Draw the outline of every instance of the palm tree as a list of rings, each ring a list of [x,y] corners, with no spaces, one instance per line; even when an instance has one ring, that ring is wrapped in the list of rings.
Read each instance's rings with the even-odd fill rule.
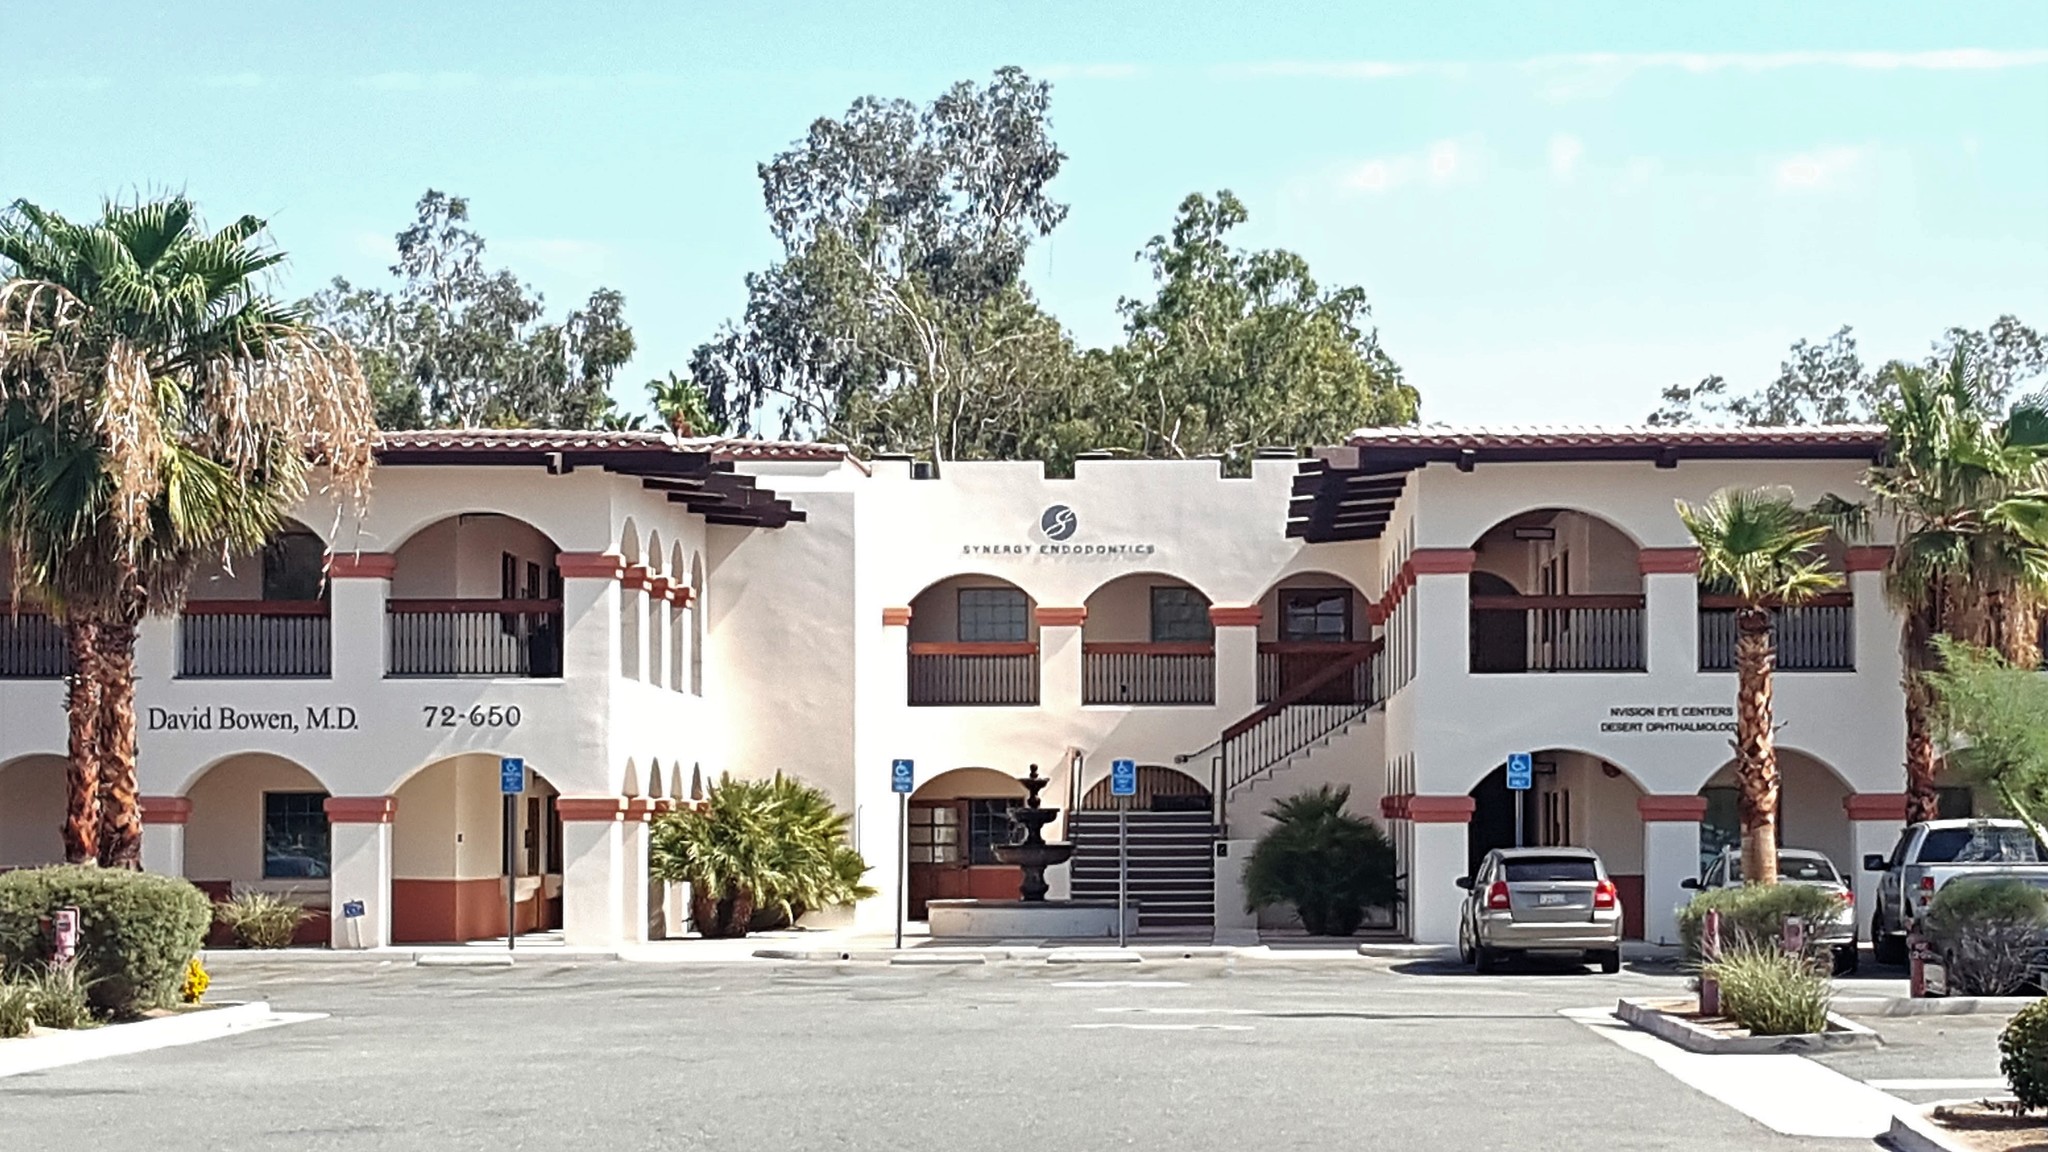
[[[664,378],[649,380],[645,386],[649,400],[657,415],[677,436],[718,435],[723,429],[710,413],[707,399],[703,391],[692,378],[669,371]]]
[[[1886,573],[1887,595],[1902,615],[1908,822],[1936,816],[1935,690],[1926,675],[1940,666],[1934,640],[1942,634],[1998,652],[2016,667],[2040,667],[2040,614],[2048,588],[2048,493],[2048,415],[2036,401],[2024,402],[2003,418],[1988,406],[1978,359],[1960,351],[1937,369],[1901,365],[1892,369],[1894,390],[1879,412],[1887,430],[1886,454],[1865,477],[1877,511],[1891,520],[1896,543]]]
[[[1678,514],[1700,548],[1700,584],[1736,598],[1737,723],[1735,743],[1744,878],[1768,885],[1777,882],[1777,826],[1779,778],[1773,741],[1773,611],[1797,605],[1841,584],[1841,576],[1828,570],[1819,545],[1829,529],[1814,514],[1794,504],[1788,489],[1727,489],[1716,493],[1698,508],[1679,501]]]
[[[82,780],[96,780],[98,860],[111,866],[139,866],[140,826],[134,767],[134,647],[136,627],[147,614],[177,611],[193,568],[207,555],[252,549],[305,497],[314,464],[344,505],[359,506],[367,490],[374,430],[367,387],[350,349],[262,290],[261,277],[284,256],[262,242],[263,221],[246,215],[218,232],[206,233],[190,200],[175,196],[133,205],[107,204],[98,223],[81,225],[21,200],[0,217],[0,401],[15,433],[0,445],[0,530],[17,558],[16,577],[58,608],[80,663],[72,678],[72,788],[66,828],[67,855],[84,847]]]

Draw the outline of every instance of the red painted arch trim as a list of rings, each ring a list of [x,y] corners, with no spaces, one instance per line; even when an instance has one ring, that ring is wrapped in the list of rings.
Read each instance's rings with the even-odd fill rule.
[[[1407,566],[1415,575],[1464,575],[1473,571],[1476,561],[1476,551],[1470,549],[1418,548],[1411,554]]]
[[[1668,548],[1643,548],[1638,553],[1639,572],[1645,575],[1656,574],[1697,574],[1700,564],[1700,554],[1698,548],[1682,547]]]
[[[1042,627],[1079,627],[1084,625],[1087,617],[1087,607],[1041,607],[1036,608],[1035,615],[1037,623]]]
[[[912,609],[908,607],[885,607],[882,611],[882,622],[885,627],[907,627],[912,621]]]
[[[1846,549],[1845,558],[1845,567],[1849,572],[1870,571],[1882,571],[1889,565],[1893,550],[1890,546],[1856,546]]]
[[[651,570],[643,565],[631,565],[625,567],[620,577],[621,587],[627,590],[640,590],[650,588],[655,578]]]
[[[1230,607],[1211,605],[1208,611],[1212,625],[1216,627],[1257,627],[1262,621],[1262,609],[1257,604],[1251,605]]]
[[[183,797],[159,796],[142,796],[139,801],[141,809],[141,819],[144,824],[172,824],[181,825],[188,822],[192,808],[192,801]]]
[[[556,805],[557,813],[562,820],[574,822],[591,821],[622,821],[626,816],[628,801],[625,797],[564,797],[557,798]]]
[[[396,555],[385,553],[330,553],[327,558],[327,573],[330,579],[364,578],[369,579],[391,579],[396,571]]]
[[[626,802],[625,819],[629,821],[647,821],[658,811],[667,810],[661,807],[664,801],[651,798],[631,798]]]
[[[564,579],[601,579],[618,580],[626,567],[622,556],[613,553],[561,552],[555,557],[556,569]]]
[[[1908,797],[1903,793],[1870,793],[1845,796],[1843,803],[1849,819],[1857,821],[1902,821],[1906,818]]]
[[[1413,795],[1405,798],[1404,811],[1406,819],[1416,823],[1469,823],[1476,808],[1476,801],[1471,796]]]
[[[395,798],[390,796],[332,796],[325,800],[323,807],[330,823],[391,823],[395,815]]]
[[[1646,822],[1697,822],[1704,818],[1707,808],[1707,800],[1703,796],[1684,794],[1669,795],[1643,795],[1638,798],[1637,805],[1640,816]]]

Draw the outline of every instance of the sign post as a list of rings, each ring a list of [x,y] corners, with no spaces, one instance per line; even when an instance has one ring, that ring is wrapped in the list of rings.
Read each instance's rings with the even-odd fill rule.
[[[911,759],[895,759],[892,763],[891,786],[893,792],[899,796],[899,866],[898,873],[899,887],[896,903],[895,930],[895,949],[901,950],[903,945],[904,922],[907,915],[909,881],[908,800],[915,786],[914,763]]]
[[[518,815],[517,805],[518,797],[526,790],[525,765],[522,758],[507,757],[501,759],[501,792],[503,796],[504,820],[504,848],[507,903],[507,952],[514,951],[516,934]]]
[[[1117,799],[1118,815],[1118,888],[1117,923],[1119,948],[1126,946],[1126,928],[1128,891],[1127,816],[1129,799],[1137,794],[1137,771],[1135,761],[1128,759],[1112,760],[1111,793]]]
[[[1525,752],[1517,752],[1508,754],[1505,773],[1507,786],[1514,794],[1514,844],[1517,848],[1524,846],[1524,793],[1533,786],[1533,754]]]
[[[78,907],[64,907],[53,911],[52,916],[54,943],[54,961],[60,965],[68,965],[75,961],[81,932],[80,913]]]

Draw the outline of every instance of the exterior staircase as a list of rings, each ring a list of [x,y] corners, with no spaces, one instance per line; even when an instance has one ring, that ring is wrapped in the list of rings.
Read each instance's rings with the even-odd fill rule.
[[[1128,812],[1128,895],[1139,906],[1140,931],[1207,930],[1214,924],[1214,845],[1217,833],[1209,812],[1135,811]],[[1071,864],[1071,895],[1076,899],[1116,900],[1118,889],[1118,817],[1115,811],[1081,811],[1071,814],[1066,833],[1076,849]]]

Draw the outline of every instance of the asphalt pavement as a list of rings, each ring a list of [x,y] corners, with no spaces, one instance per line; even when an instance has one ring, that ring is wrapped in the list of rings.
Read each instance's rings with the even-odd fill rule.
[[[1611,1008],[1619,996],[1682,995],[1683,977],[1654,965],[1607,977],[1571,965],[1481,978],[1455,965],[1423,961],[1208,960],[1111,965],[999,964],[941,967],[814,963],[657,966],[531,958],[509,969],[424,968],[392,963],[240,963],[218,975],[216,998],[265,998],[280,1010],[328,1013],[326,1018],[240,1037],[0,1079],[0,1147],[12,1152],[93,1147],[178,1152],[225,1149],[865,1149],[1012,1152],[1035,1148],[1221,1150],[1268,1149],[1774,1149],[1870,1147],[1867,1142],[1781,1136],[1742,1111],[1741,1088],[1703,1091],[1565,1010]],[[1995,1072],[1995,1031],[1968,1017],[1883,1022],[1947,1062],[1934,1074],[1962,1078]],[[1898,1079],[1912,1069],[1892,1051],[1827,1060],[1852,1080]]]

